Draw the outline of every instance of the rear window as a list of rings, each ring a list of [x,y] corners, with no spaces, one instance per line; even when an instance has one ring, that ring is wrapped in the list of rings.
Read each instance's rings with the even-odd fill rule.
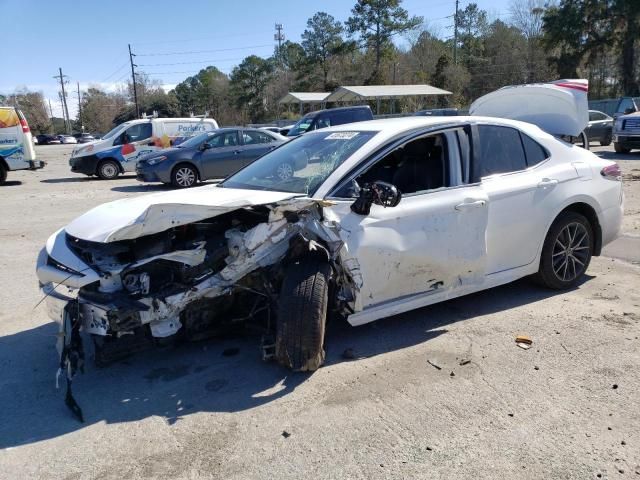
[[[473,166],[473,182],[478,182],[483,177],[501,173],[507,173],[527,169],[527,163],[519,131],[515,129],[508,127],[488,125],[479,125],[478,128],[480,144],[479,160]]]

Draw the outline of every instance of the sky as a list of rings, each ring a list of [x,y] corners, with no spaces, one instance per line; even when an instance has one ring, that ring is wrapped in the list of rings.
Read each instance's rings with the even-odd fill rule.
[[[282,24],[285,39],[298,42],[309,18],[318,11],[324,11],[345,22],[356,0],[185,0],[108,0],[0,0],[0,12],[4,39],[0,47],[0,93],[7,94],[22,88],[42,92],[51,102],[54,116],[63,116],[59,99],[58,67],[66,76],[67,102],[72,118],[77,110],[77,81],[82,91],[92,84],[112,92],[131,77],[128,49],[130,43],[139,71],[144,71],[168,89],[208,65],[214,65],[227,74],[245,57],[252,54],[267,57],[274,52],[275,23]],[[403,0],[402,5],[412,15],[423,16],[427,26],[443,39],[453,34],[451,14],[455,11],[455,0]],[[490,17],[508,20],[509,0],[475,0],[479,7],[489,12]],[[394,40],[400,45],[408,43],[404,37]],[[460,0],[461,9],[471,2]]]

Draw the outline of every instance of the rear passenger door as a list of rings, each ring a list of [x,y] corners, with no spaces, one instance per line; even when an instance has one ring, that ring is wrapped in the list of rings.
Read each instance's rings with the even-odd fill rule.
[[[241,130],[242,146],[242,151],[240,155],[242,166],[248,165],[256,159],[271,150],[276,146],[274,137],[264,132],[256,130]]]
[[[568,169],[563,165],[549,166],[544,163],[549,156],[548,152],[530,137],[514,128],[495,125],[481,124],[473,127],[473,158],[470,183],[479,183],[489,198],[489,212],[487,230],[487,275],[527,265],[533,262],[546,233],[546,228],[559,202],[558,195],[562,183],[576,176],[573,168]]]

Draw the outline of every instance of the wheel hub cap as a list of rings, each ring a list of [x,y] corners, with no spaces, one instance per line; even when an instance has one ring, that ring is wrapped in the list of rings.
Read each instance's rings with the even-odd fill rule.
[[[580,223],[575,222],[567,225],[562,229],[556,238],[552,254],[552,260],[553,270],[555,274],[560,280],[568,282],[573,280],[579,276],[585,271],[590,252],[590,240],[589,235],[585,227]]]

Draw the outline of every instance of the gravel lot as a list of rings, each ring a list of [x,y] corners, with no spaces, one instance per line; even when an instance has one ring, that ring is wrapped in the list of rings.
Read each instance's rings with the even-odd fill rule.
[[[356,328],[336,323],[329,326],[327,366],[312,375],[293,375],[274,364],[261,363],[256,338],[230,338],[147,352],[102,370],[90,364],[74,383],[76,398],[84,410],[86,423],[79,424],[65,408],[63,390],[55,390],[55,326],[47,319],[40,301],[34,269],[36,256],[50,234],[86,210],[103,202],[167,188],[140,184],[131,175],[108,183],[69,173],[67,163],[72,146],[36,146],[39,157],[50,163],[43,171],[9,173],[9,183],[1,188],[0,242],[0,473],[1,478],[226,478],[356,478],[537,479],[640,478],[640,154],[616,155],[611,148],[594,148],[598,155],[618,159],[625,173],[626,213],[623,236],[592,262],[587,280],[574,291],[559,293],[538,289],[525,280]],[[518,333],[531,336],[534,348],[524,351],[513,342]],[[344,361],[341,352],[351,347],[357,359]],[[236,356],[221,355],[230,346],[240,350]]]

